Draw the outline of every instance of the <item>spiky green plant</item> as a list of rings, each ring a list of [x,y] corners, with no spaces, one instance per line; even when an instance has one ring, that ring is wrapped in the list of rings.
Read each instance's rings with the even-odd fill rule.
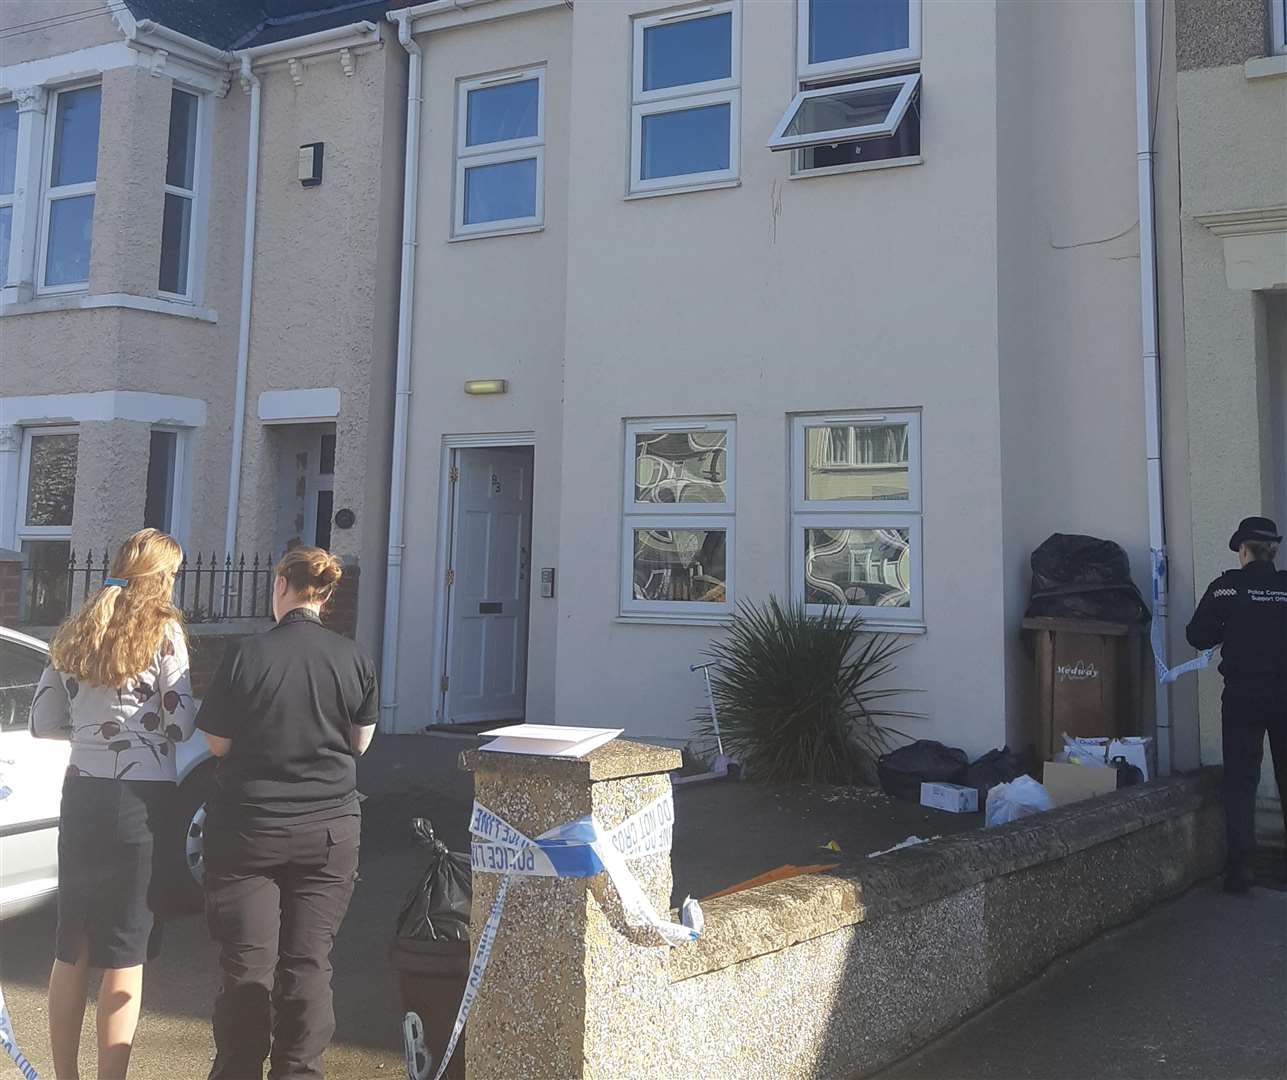
[[[726,752],[740,762],[746,776],[757,780],[850,783],[872,776],[875,758],[893,747],[893,738],[903,734],[885,724],[890,719],[914,717],[916,713],[885,707],[886,700],[909,691],[879,686],[877,682],[895,668],[894,659],[908,644],[890,635],[864,631],[862,618],[835,607],[818,616],[808,614],[803,601],[784,605],[772,597],[763,605],[740,603],[726,637],[712,643],[706,652],[718,665],[711,669],[712,687]],[[713,737],[714,730],[709,715],[696,718],[702,735]]]

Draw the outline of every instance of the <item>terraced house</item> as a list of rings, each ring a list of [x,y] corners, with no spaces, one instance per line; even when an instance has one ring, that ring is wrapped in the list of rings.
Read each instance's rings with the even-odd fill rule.
[[[78,567],[144,524],[169,529],[205,567],[280,553],[290,542],[320,543],[343,555],[353,569],[347,615],[374,649],[380,614],[397,262],[406,54],[390,38],[384,5],[281,0],[213,4],[138,0],[40,0],[0,4],[0,520],[0,547],[21,557],[20,619],[35,624],[55,622],[68,605],[68,563],[74,551]],[[190,576],[186,606],[203,617],[263,612],[263,576]]]

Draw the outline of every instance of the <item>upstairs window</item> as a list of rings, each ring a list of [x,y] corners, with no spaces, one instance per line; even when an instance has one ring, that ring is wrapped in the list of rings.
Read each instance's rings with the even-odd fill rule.
[[[794,171],[799,174],[893,159],[916,157],[920,151],[920,0],[798,0],[798,92],[788,106],[767,145],[774,151],[789,150],[795,152]]]
[[[196,95],[176,88],[172,90],[165,185],[159,282],[159,292],[178,299],[191,299],[194,256],[193,240],[198,188],[198,136],[200,100]]]
[[[543,225],[544,71],[543,67],[462,81],[458,87],[457,147],[454,234],[455,238],[537,229]]]
[[[57,91],[48,110],[50,127],[41,222],[42,231],[40,281],[43,292],[63,292],[83,289],[89,281],[89,276],[101,104],[101,86],[94,85]]]
[[[1270,0],[1271,16],[1272,48],[1274,53],[1280,54],[1287,53],[1287,0]]]
[[[634,24],[631,162],[630,192],[638,193],[729,182],[738,177],[740,114],[740,6],[734,1],[636,19]]]
[[[9,252],[12,232],[16,179],[16,162],[18,138],[18,115],[16,102],[0,102],[0,287],[8,281]]]
[[[798,71],[801,79],[825,78],[833,75],[885,69],[917,61],[920,57],[920,0],[798,0]]]

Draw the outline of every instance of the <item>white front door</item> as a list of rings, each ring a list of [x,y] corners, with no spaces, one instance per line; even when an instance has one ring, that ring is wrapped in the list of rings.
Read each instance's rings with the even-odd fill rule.
[[[530,592],[530,554],[533,451],[529,448],[500,447],[455,450],[452,537],[448,578],[448,628],[443,722],[454,724],[499,721],[522,722],[525,711],[528,615]]]

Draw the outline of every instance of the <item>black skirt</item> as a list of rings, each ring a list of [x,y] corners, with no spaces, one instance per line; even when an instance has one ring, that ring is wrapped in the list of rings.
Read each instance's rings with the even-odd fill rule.
[[[156,918],[153,891],[153,865],[161,830],[176,789],[174,784],[166,781],[133,781],[70,775],[64,781],[58,842],[59,864],[58,916],[56,958],[71,965],[77,962],[83,942],[87,944],[89,965],[95,968],[125,968],[139,965],[159,954],[161,922]]]

